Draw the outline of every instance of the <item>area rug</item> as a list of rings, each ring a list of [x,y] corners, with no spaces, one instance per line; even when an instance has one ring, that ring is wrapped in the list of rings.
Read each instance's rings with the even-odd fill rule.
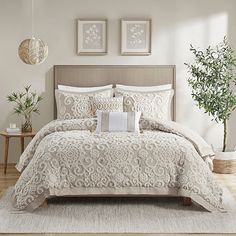
[[[10,199],[14,188],[10,188],[0,200],[0,233],[236,233],[236,203],[230,192],[224,188],[224,203],[229,212],[225,213],[209,213],[200,207],[195,205],[188,207],[182,205],[181,199],[175,198],[72,198],[67,198],[51,200],[50,204],[46,208],[42,207],[31,213],[24,213],[20,214],[12,211]]]

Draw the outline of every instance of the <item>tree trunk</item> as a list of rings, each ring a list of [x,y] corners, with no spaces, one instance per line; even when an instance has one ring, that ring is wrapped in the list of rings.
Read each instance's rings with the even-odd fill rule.
[[[227,139],[227,122],[225,119],[223,123],[224,127],[224,131],[223,146],[223,151],[224,153],[226,149]]]

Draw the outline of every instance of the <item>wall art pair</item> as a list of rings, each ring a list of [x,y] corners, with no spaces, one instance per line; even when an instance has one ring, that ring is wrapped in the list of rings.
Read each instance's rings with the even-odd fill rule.
[[[78,19],[77,29],[78,35],[77,46],[77,50],[79,55],[104,55],[108,53],[108,19]],[[121,55],[151,55],[151,19],[142,19],[138,20],[128,19],[121,19],[120,41],[121,43],[120,47],[121,51]]]

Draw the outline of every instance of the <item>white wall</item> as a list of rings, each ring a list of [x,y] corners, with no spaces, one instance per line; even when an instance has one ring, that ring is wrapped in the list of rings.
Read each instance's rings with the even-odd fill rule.
[[[47,41],[49,48],[49,56],[46,62],[38,66],[31,66],[23,64],[17,56],[17,50],[20,42],[31,35],[30,0],[0,0],[0,126],[0,130],[5,129],[11,121],[20,124],[20,120],[16,115],[12,115],[12,104],[7,103],[5,97],[13,91],[22,89],[23,85],[31,84],[37,91],[43,93],[44,99],[40,107],[41,115],[32,117],[34,126],[37,130],[53,118],[53,74],[52,67],[56,64],[152,64],[177,64],[177,120],[201,134],[208,142],[217,146],[221,145],[221,127],[210,121],[209,117],[198,110],[191,98],[189,89],[186,82],[187,75],[184,63],[191,61],[191,55],[189,51],[189,44],[202,47],[219,42],[227,34],[231,43],[236,46],[236,20],[234,15],[236,7],[236,0],[105,0],[35,0],[35,36]],[[122,57],[119,53],[119,18],[153,18],[153,36],[152,55],[147,57]],[[109,18],[109,54],[101,57],[91,56],[76,56],[76,18],[93,18]],[[19,156],[19,145],[13,140],[10,152],[10,162],[16,162]],[[236,136],[233,132],[236,115],[234,114],[230,125],[230,146],[234,145]],[[3,140],[0,140],[0,161],[3,161]]]

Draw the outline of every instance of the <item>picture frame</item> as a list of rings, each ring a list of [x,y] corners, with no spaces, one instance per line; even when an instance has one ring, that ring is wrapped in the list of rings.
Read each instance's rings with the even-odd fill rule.
[[[78,55],[104,55],[108,53],[108,44],[107,40],[108,32],[108,20],[106,19],[77,19],[77,51]]]
[[[135,55],[133,56],[142,55],[150,55],[151,53],[151,47],[152,25],[152,20],[150,19],[121,19],[121,55]]]

